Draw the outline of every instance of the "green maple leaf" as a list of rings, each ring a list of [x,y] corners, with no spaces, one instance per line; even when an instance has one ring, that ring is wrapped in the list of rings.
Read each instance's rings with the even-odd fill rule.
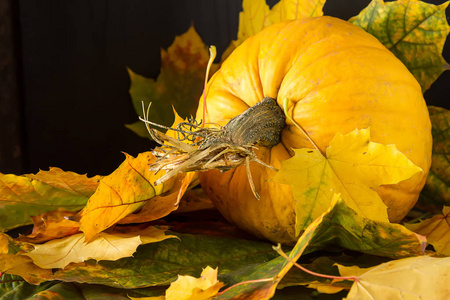
[[[437,6],[419,1],[411,0],[401,0],[385,3],[381,0],[372,0],[368,7],[361,11],[359,15],[350,19],[349,21],[362,28],[376,37],[405,64],[421,85],[423,91],[427,90],[443,71],[450,69],[449,65],[442,56],[443,49],[446,38],[450,31],[445,14],[445,10],[450,2],[447,2]]]

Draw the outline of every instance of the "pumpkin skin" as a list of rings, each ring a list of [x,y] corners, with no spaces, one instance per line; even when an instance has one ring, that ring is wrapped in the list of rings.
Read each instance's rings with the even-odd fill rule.
[[[337,132],[346,134],[356,129],[370,128],[372,141],[384,144],[392,144],[424,171],[398,184],[379,187],[377,192],[388,207],[389,220],[393,222],[399,222],[414,205],[423,186],[431,163],[431,149],[432,143],[430,119],[420,86],[413,76],[401,62],[373,36],[346,21],[331,17],[317,17],[279,23],[271,26],[247,40],[232,53],[210,80],[206,89],[207,122],[225,124],[232,118],[267,97],[273,97],[281,107],[285,98],[289,99],[289,112],[295,121],[302,126],[323,153]],[[294,228],[295,220],[295,203],[290,186],[271,182],[275,172],[256,163],[251,163],[251,170],[256,189],[261,197],[259,201],[253,196],[244,165],[226,172],[215,170],[199,173],[201,185],[224,217],[241,228],[259,237],[278,243],[293,244],[297,239]],[[272,148],[259,147],[257,151],[258,158],[277,168],[281,168],[281,162],[291,157],[291,149],[312,148],[308,140],[288,119],[281,135],[281,143]],[[197,119],[202,119],[203,95],[197,113]]]

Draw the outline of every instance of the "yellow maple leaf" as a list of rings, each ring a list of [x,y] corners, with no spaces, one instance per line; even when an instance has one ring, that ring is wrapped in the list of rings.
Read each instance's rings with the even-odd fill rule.
[[[353,285],[346,299],[348,300],[355,299],[359,300],[372,299],[422,299],[445,300],[450,298],[450,257],[444,258],[435,258],[427,256],[414,257],[391,261],[368,269],[362,269],[356,266],[348,267],[337,265],[341,276],[349,277],[352,276],[357,277],[357,281]]]
[[[165,227],[160,229],[152,226],[140,231],[128,233],[112,233],[114,234],[101,233],[87,244],[84,234],[80,233],[64,238],[50,241],[43,244],[32,244],[35,248],[30,252],[22,254],[31,258],[34,264],[44,269],[63,268],[71,263],[76,263],[85,261],[89,259],[102,260],[117,260],[124,257],[130,257],[136,250],[139,245],[156,242],[175,237],[172,235],[165,235]]]
[[[111,174],[103,178],[100,182],[99,186],[88,202],[86,206],[81,212],[80,229],[84,232],[87,242],[97,234],[107,228],[115,224],[129,214],[140,208],[150,199],[155,196],[165,192],[171,189],[175,179],[170,179],[164,183],[154,187],[154,181],[164,174],[165,170],[155,175],[154,172],[149,170],[149,165],[157,160],[151,152],[145,152],[140,154],[135,158],[127,154],[124,162]]]
[[[218,269],[213,269],[208,266],[202,271],[200,278],[196,278],[191,276],[185,276],[179,275],[177,280],[171,283],[169,288],[166,291],[165,296],[136,298],[134,297],[128,297],[133,300],[203,300],[210,299],[215,296],[224,285],[225,284],[217,280]]]
[[[53,280],[53,275],[52,270],[48,269],[43,269],[39,267],[32,262],[31,258],[25,256],[12,254],[0,254],[0,273],[15,275],[22,277],[25,281],[31,284],[39,284],[45,281]]]
[[[444,206],[442,214],[438,214],[429,219],[427,219],[415,224],[405,224],[405,227],[419,234],[426,236],[428,243],[432,245],[438,253],[448,256],[450,255],[450,206]]]
[[[198,300],[209,299],[217,294],[220,289],[224,284],[217,280],[218,269],[213,269],[208,266],[202,271],[200,278],[196,278],[191,276],[178,276],[178,279],[172,283],[166,292],[165,300]]]
[[[422,170],[411,162],[405,155],[396,149],[395,145],[384,145],[370,141],[370,129],[355,130],[345,135],[337,133],[330,143],[326,151],[326,157],[316,149],[294,149],[295,155],[282,163],[282,167],[273,180],[277,182],[291,185],[296,203],[296,233],[300,233],[313,220],[328,209],[335,193],[339,193],[348,206],[369,219],[388,222],[387,208],[375,190],[381,185],[395,184],[412,176]]]
[[[222,60],[231,53],[233,49],[240,45],[246,39],[260,32],[266,27],[279,22],[323,15],[322,9],[325,3],[325,0],[282,0],[280,1],[270,9],[265,0],[244,0],[242,5],[243,9],[239,16],[238,39],[232,42],[228,48],[224,53]]]
[[[9,240],[10,240],[9,236],[5,234],[0,232],[0,254],[5,254],[9,252]]]

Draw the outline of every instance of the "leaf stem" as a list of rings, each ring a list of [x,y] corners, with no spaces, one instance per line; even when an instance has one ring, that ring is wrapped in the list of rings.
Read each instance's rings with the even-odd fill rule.
[[[274,281],[272,282],[274,282],[278,280],[277,276],[275,276],[275,277],[258,279],[245,281],[237,283],[229,287],[218,293],[217,294],[218,296],[223,294],[233,288],[241,285],[253,283],[268,282]]]
[[[283,106],[284,112],[286,116],[306,137],[314,147],[320,153],[324,156],[325,156],[316,144],[309,136],[303,128],[289,115],[288,111],[288,107],[289,99],[285,98],[283,102]]]
[[[307,269],[291,259],[289,256],[287,256],[285,252],[281,249],[281,245],[279,243],[278,246],[272,248],[278,253],[278,254],[287,260],[301,270],[311,275],[323,278],[331,279],[344,280],[352,280],[356,282],[358,282],[358,277],[352,276],[345,277],[339,276],[335,276],[318,273]]]

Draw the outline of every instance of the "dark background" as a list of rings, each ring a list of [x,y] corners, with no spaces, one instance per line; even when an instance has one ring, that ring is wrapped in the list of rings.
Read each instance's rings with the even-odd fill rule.
[[[220,56],[231,40],[237,38],[238,15],[241,10],[241,0],[166,0],[162,1],[126,0],[68,0],[64,1],[28,0],[0,0],[0,173],[35,173],[40,169],[46,170],[51,166],[90,175],[107,175],[125,159],[121,151],[134,155],[149,149],[151,142],[136,135],[123,126],[138,120],[128,93],[130,82],[126,69],[126,65],[140,75],[156,79],[160,68],[160,48],[166,48],[172,43],[175,36],[185,33],[192,22],[206,44],[216,45]],[[324,14],[346,19],[359,13],[371,1],[365,0],[328,0],[324,8]],[[428,104],[449,108],[450,72],[446,71],[424,96]],[[443,57],[450,62],[450,46],[447,42]],[[445,1],[434,0],[425,2],[440,4]],[[274,0],[267,3],[271,6],[278,1]]]

